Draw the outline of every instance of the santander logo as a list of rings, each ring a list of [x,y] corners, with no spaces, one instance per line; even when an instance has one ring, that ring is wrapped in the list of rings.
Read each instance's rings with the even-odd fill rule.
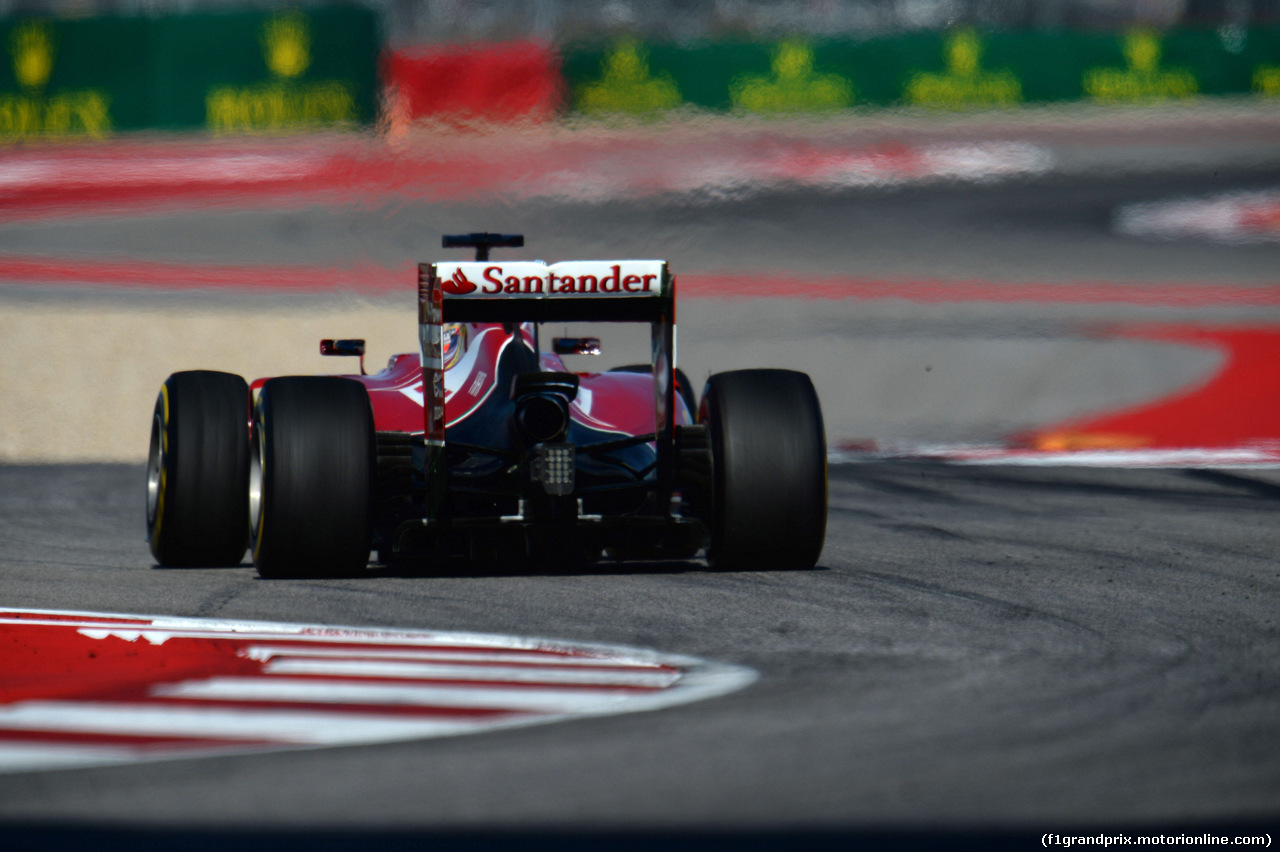
[[[456,268],[451,278],[445,279],[442,283],[442,288],[445,293],[452,295],[466,295],[472,293],[477,289],[477,285],[468,279],[461,268]]]
[[[441,290],[447,296],[518,296],[540,298],[571,297],[661,297],[666,293],[668,277],[664,261],[625,260],[621,261],[565,261],[551,265],[521,261],[501,263],[474,262],[440,263],[434,266]]]

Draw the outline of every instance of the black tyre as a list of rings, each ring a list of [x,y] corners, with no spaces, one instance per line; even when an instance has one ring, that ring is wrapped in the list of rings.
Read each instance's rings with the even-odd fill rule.
[[[677,388],[677,392],[684,401],[692,417],[697,411],[697,404],[693,387],[685,373],[678,366],[675,371]],[[652,374],[652,367],[648,364],[634,364],[612,368],[609,372],[622,372]]]
[[[249,495],[253,559],[260,576],[270,578],[356,575],[367,567],[371,546],[372,524],[372,497],[375,468],[375,433],[371,406],[365,387],[352,379],[318,376],[273,378],[264,384],[255,407]]]
[[[711,445],[713,476],[709,560],[714,568],[726,570],[782,570],[814,567],[824,546],[827,512],[826,443],[819,400],[808,376],[800,372],[764,369],[735,371],[711,376],[705,388],[699,418],[707,427]]]
[[[249,388],[243,377],[215,371],[189,371],[172,374],[162,386],[154,411],[147,472],[147,526],[150,549],[158,564],[175,567],[239,565],[248,543],[249,411]]]

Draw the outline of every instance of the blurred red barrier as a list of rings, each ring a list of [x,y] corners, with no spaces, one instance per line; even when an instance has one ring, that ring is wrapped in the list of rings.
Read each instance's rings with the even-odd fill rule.
[[[531,40],[474,45],[446,45],[409,48],[388,53],[382,57],[382,76],[388,99],[388,118],[393,127],[425,118],[439,118],[501,122],[546,121],[554,116],[564,100],[559,54],[548,44]]]

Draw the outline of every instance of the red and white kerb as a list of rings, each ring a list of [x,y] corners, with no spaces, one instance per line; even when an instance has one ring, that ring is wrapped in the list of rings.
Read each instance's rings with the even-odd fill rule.
[[[756,677],[749,669],[622,647],[571,644],[493,635],[21,609],[0,610],[0,773],[307,747],[351,745],[478,733],[491,729],[657,709],[720,695],[744,687]]]

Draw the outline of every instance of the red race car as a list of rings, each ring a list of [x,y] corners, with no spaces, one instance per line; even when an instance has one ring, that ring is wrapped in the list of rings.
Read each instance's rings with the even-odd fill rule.
[[[711,375],[698,403],[686,378],[676,366],[675,279],[663,260],[541,262],[489,260],[492,247],[522,247],[523,236],[479,233],[444,237],[445,248],[474,247],[475,261],[419,264],[419,352],[393,356],[383,372],[364,374],[362,340],[322,340],[322,354],[361,356],[360,376],[288,376],[253,381],[218,371],[175,372],[163,384],[155,408],[147,474],[147,524],[151,552],[162,566],[239,565],[247,547],[262,577],[341,576],[364,572],[373,553],[379,562],[470,560],[576,563],[607,559],[706,559],[717,570],[811,568],[821,554],[826,526],[826,445],[819,401],[808,375],[777,369],[740,370]],[[540,325],[580,321],[649,323],[652,363],[600,373],[568,371],[561,355],[599,353],[598,338],[555,338],[544,348]]]

